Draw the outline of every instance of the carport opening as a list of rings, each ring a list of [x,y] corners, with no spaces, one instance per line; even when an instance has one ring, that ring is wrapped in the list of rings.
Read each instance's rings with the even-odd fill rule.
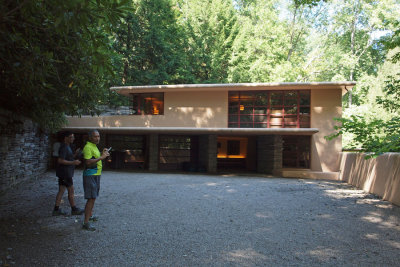
[[[217,165],[218,171],[235,170],[247,170],[247,161],[248,141],[248,137],[217,137],[217,146],[218,150],[217,159]]]

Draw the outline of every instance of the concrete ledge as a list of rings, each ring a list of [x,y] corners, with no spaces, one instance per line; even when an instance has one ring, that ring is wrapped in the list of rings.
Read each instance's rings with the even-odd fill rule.
[[[339,180],[339,172],[320,172],[312,171],[309,169],[283,169],[282,174],[283,177],[288,178],[299,178],[316,179],[337,180]]]
[[[315,128],[216,128],[178,127],[73,127],[67,126],[62,129],[72,131],[85,132],[94,129],[107,133],[140,133],[144,134],[149,133],[174,134],[210,134],[233,135],[312,135],[319,132],[319,129]]]

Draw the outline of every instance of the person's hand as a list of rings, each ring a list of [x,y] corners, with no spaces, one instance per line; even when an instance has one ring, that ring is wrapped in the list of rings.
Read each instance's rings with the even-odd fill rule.
[[[110,155],[107,148],[104,148],[102,152],[102,157],[101,155],[102,159],[104,159],[109,156],[110,156]]]
[[[81,161],[79,160],[74,160],[73,163],[73,165],[77,166],[77,165],[81,164]]]

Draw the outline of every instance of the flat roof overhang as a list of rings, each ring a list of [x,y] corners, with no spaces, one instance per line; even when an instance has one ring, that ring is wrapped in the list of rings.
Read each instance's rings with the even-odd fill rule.
[[[266,90],[291,90],[314,89],[322,90],[325,89],[341,89],[343,94],[352,89],[356,84],[356,82],[344,81],[342,82],[311,82],[299,83],[295,82],[273,83],[238,83],[216,84],[189,84],[167,85],[153,85],[131,86],[118,86],[112,87],[109,89],[123,95],[128,96],[133,93],[158,92],[176,92],[221,91],[243,91]]]
[[[253,135],[312,135],[320,131],[316,128],[206,128],[184,127],[97,127],[65,127],[62,129],[77,132],[87,132],[91,130],[95,129],[101,132],[113,134],[149,134],[153,133],[162,134],[167,134],[203,135],[212,134],[232,136]]]

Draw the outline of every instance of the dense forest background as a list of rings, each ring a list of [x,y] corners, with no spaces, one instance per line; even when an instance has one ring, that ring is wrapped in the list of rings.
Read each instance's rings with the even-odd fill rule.
[[[400,151],[400,75],[400,34],[399,30],[400,0],[383,0],[379,1],[361,0],[340,1],[334,0],[166,0],[38,0],[34,1],[18,0],[3,0],[0,5],[0,57],[1,86],[0,101],[2,107],[31,118],[47,130],[57,130],[65,121],[65,115],[97,114],[103,105],[116,106],[126,104],[126,100],[109,91],[110,86],[191,83],[293,82],[336,81],[357,81],[357,86],[343,97],[344,115],[341,124],[331,138],[344,133],[344,145],[348,148],[360,148],[378,153],[389,151]]]

